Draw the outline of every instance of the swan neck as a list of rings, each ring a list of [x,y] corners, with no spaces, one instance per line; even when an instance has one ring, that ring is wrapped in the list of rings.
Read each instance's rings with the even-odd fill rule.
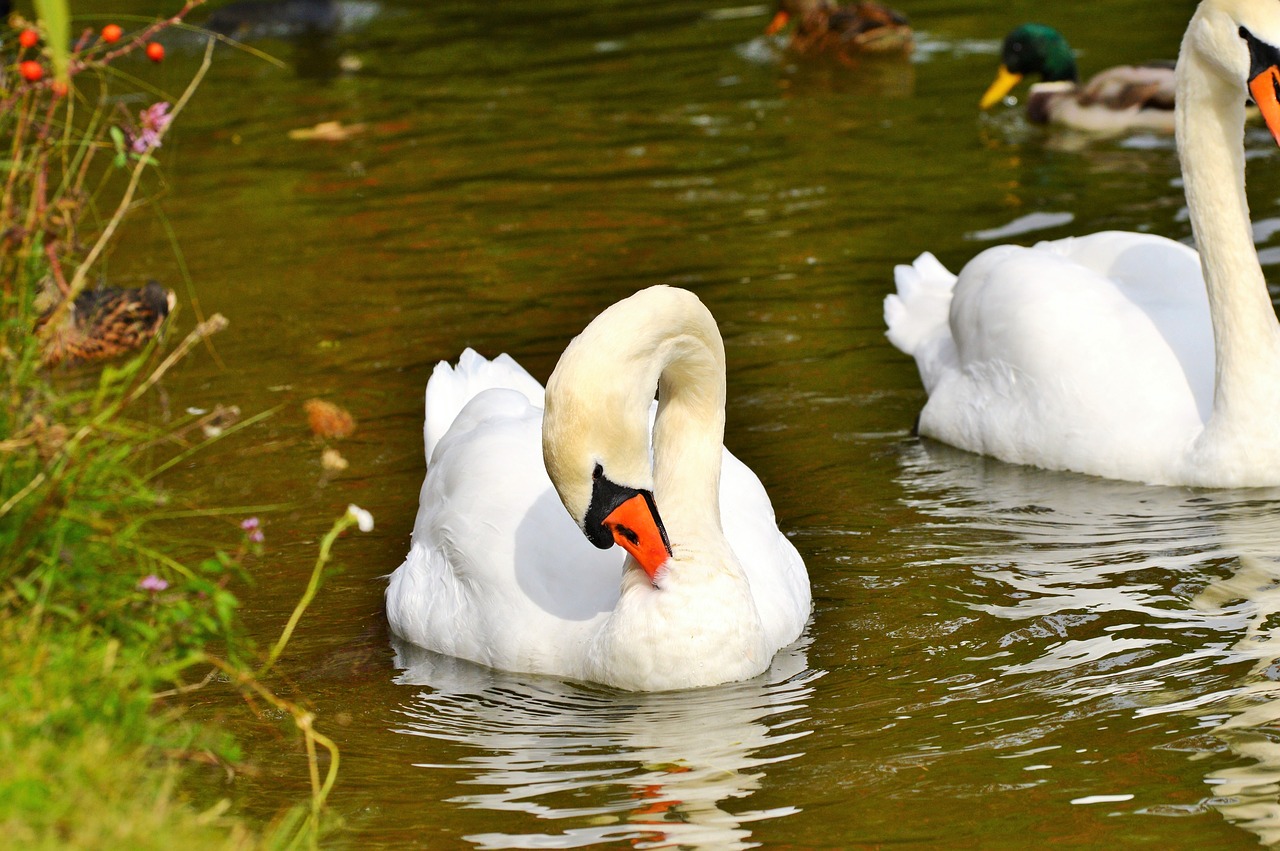
[[[1245,189],[1244,138],[1244,92],[1204,66],[1195,47],[1184,42],[1178,66],[1176,135],[1182,172],[1195,243],[1200,255],[1213,327],[1216,362],[1213,419],[1229,418],[1234,404],[1252,405],[1250,398],[1262,388],[1253,387],[1260,379],[1270,384],[1280,367],[1280,353],[1276,346],[1277,321],[1255,249]]]
[[[659,402],[653,433],[654,497],[674,544],[696,535],[721,534],[719,490],[725,417],[726,384],[723,345],[717,330],[712,338],[701,336],[682,336],[669,340],[660,356],[661,368],[657,386]]]

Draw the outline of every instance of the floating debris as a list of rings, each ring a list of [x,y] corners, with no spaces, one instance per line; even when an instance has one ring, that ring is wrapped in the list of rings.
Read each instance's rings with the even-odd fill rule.
[[[326,447],[322,454],[321,462],[323,469],[329,472],[341,472],[345,470],[349,467],[349,462],[335,449],[331,447]]]
[[[316,398],[305,400],[304,405],[312,432],[323,439],[342,439],[350,436],[356,428],[356,422],[350,413],[338,405]]]
[[[288,137],[293,140],[314,141],[345,141],[364,132],[366,125],[362,123],[343,126],[340,121],[326,121],[309,128],[300,128],[288,131]]]

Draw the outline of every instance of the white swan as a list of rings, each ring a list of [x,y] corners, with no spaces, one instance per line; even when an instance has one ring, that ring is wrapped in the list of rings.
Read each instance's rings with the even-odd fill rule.
[[[770,501],[756,475],[723,448],[725,364],[722,340],[712,316],[692,292],[656,285],[602,311],[566,349],[544,390],[506,354],[490,362],[468,349],[455,369],[441,362],[427,385],[425,439],[428,466],[409,554],[385,591],[391,630],[417,646],[509,671],[540,673],[650,691],[710,685],[753,677],[766,670],[775,652],[798,637],[810,613],[810,589],[803,561],[777,527]]]
[[[1192,227],[1201,254],[1159,237],[1133,233],[1105,233],[1025,247],[1001,246],[984,251],[965,266],[957,280],[929,254],[896,270],[898,292],[885,300],[889,340],[916,359],[928,397],[919,420],[920,434],[1011,462],[1151,483],[1216,487],[1280,485],[1280,331],[1253,244],[1244,187],[1243,127],[1246,95],[1250,92],[1279,143],[1280,5],[1276,0],[1204,0],[1197,9],[1184,36],[1177,65],[1177,139]]]

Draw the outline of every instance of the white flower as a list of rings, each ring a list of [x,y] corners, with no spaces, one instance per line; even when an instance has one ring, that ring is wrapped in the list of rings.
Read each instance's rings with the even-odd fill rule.
[[[353,504],[349,504],[347,511],[347,515],[356,521],[359,529],[363,532],[369,532],[373,530],[374,526],[374,520],[371,513]]]

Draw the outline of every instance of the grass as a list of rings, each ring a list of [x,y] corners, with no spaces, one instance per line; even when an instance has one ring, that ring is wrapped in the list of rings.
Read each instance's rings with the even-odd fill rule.
[[[336,522],[322,543],[315,570],[280,638],[263,653],[243,636],[234,591],[260,550],[252,523],[236,539],[193,565],[174,556],[157,526],[177,514],[200,514],[160,486],[165,471],[216,439],[232,439],[251,419],[207,439],[194,415],[164,423],[150,402],[153,389],[179,360],[227,323],[217,314],[200,323],[168,352],[155,341],[137,355],[96,368],[62,371],[46,368],[47,331],[71,315],[71,304],[93,278],[119,228],[145,204],[159,165],[156,156],[168,127],[126,114],[112,95],[112,59],[136,49],[201,1],[189,0],[176,17],[145,26],[111,45],[73,31],[66,0],[37,0],[40,20],[0,31],[0,461],[0,732],[0,833],[7,846],[30,848],[314,848],[330,820],[324,808],[339,766],[337,747],[315,725],[307,707],[273,692],[270,673],[315,595],[336,539],[351,525],[367,528],[372,519],[354,506]],[[252,825],[234,815],[233,801],[189,782],[195,774],[233,768],[241,755],[228,731],[187,719],[182,706],[188,694],[215,680],[292,725],[307,760],[312,796],[268,825]],[[179,115],[209,66],[210,53],[168,115]],[[46,45],[18,48],[19,32]],[[40,64],[40,75],[18,62]]]
[[[7,686],[0,695],[0,829],[10,847],[62,849],[119,848],[237,849],[259,847],[263,842],[246,825],[225,815],[229,801],[198,805],[180,790],[191,769],[183,755],[198,754],[233,760],[238,756],[228,737],[185,722],[177,711],[154,711],[149,689],[152,677],[136,653],[92,628],[70,629],[36,618],[10,618],[0,621],[0,675]]]

